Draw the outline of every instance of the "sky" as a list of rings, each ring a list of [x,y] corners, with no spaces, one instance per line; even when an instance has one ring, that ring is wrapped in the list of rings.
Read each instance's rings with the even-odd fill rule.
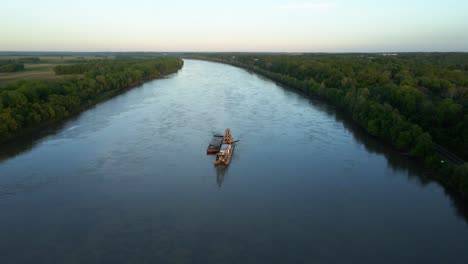
[[[381,0],[288,0],[236,0],[232,1],[196,0],[190,1],[168,0],[134,0],[130,1],[112,0],[16,0],[2,2],[0,21],[0,51],[226,51],[307,52],[397,52],[420,51],[468,51],[468,1],[462,0]]]

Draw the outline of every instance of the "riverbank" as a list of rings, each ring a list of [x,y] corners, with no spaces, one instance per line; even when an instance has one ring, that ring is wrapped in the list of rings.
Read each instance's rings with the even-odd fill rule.
[[[183,60],[176,58],[159,58],[157,59],[123,60],[111,60],[88,63],[86,71],[80,73],[82,77],[57,80],[21,80],[11,84],[0,91],[0,144],[6,144],[11,141],[21,139],[53,125],[61,122],[84,111],[97,104],[140,85],[145,82],[163,77],[175,73],[183,67]],[[64,67],[73,67],[73,65],[68,65]]]
[[[311,96],[322,99],[335,106],[346,114],[368,133],[373,136],[392,146],[397,150],[415,159],[427,169],[431,171],[431,177],[435,179],[451,190],[459,194],[468,202],[468,163],[454,162],[462,159],[453,159],[454,154],[450,153],[445,158],[444,153],[440,151],[441,146],[432,141],[431,136],[398,112],[386,105],[382,105],[374,101],[367,97],[363,97],[362,93],[358,92],[356,94],[344,93],[338,89],[330,88],[322,88],[315,89],[310,87],[309,83],[296,79],[296,78],[269,71],[257,66],[237,61],[236,56],[226,58],[224,57],[192,55],[188,58],[198,59],[228,64],[233,66],[242,68],[264,76],[279,83],[298,90],[302,92],[307,96]],[[398,120],[399,124],[391,124],[387,127],[380,128],[388,131],[395,130],[394,126],[410,128],[409,130],[397,132],[403,135],[393,138],[385,138],[373,131],[373,127],[367,124],[375,121],[370,118],[366,118],[367,114],[356,113],[357,111],[364,112],[371,111],[378,111],[380,116],[389,115],[394,119]],[[346,103],[346,99],[349,101],[358,101],[367,100],[371,107],[362,107],[359,110],[354,107],[355,103]],[[405,141],[416,142],[405,146],[401,145],[402,137],[408,137]]]

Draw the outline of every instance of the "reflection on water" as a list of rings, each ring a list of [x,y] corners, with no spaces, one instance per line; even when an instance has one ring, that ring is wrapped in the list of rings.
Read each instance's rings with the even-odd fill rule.
[[[355,123],[342,113],[338,111],[331,106],[321,102],[314,100],[310,102],[316,106],[320,106],[320,109],[325,112],[331,117],[335,118],[336,121],[343,123],[344,127],[352,134],[356,141],[361,143],[368,152],[383,155],[386,157],[387,163],[394,172],[401,172],[408,177],[408,180],[417,182],[422,186],[437,182],[430,177],[431,172],[426,170],[415,161],[412,159],[394,150],[389,146],[384,144],[375,138],[369,135]],[[449,197],[457,211],[457,215],[468,224],[468,208],[464,199],[457,193],[443,186],[445,194]]]
[[[215,167],[216,171],[216,182],[219,188],[221,188],[222,184],[227,173],[229,167],[223,166],[217,166]]]
[[[237,156],[235,149],[234,151],[231,158],[230,165],[226,166],[222,165],[216,165],[214,166],[216,171],[216,183],[220,189],[224,181],[228,174],[229,168],[233,162],[234,164]],[[235,142],[236,148],[239,143],[237,142],[239,141],[241,141],[237,139]],[[215,155],[214,158],[216,158]]]
[[[21,154],[30,150],[37,144],[46,137],[55,134],[63,129],[65,123],[59,123],[33,134],[26,135],[7,144],[2,145],[0,149],[0,162],[6,159],[9,159]]]
[[[427,173],[412,160],[393,151],[366,134],[330,106],[304,97],[258,76],[233,67],[215,63],[187,60],[182,70],[170,78],[151,82],[107,101],[40,135],[0,149],[0,263],[344,263],[468,263],[468,245],[467,211],[461,200],[427,177]],[[222,132],[228,126],[235,138],[241,140],[234,152],[229,167],[213,167],[214,156],[206,156],[206,147],[215,132]]]

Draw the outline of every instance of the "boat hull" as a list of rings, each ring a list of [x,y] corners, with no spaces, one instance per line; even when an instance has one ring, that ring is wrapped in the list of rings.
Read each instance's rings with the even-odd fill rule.
[[[209,145],[207,149],[207,155],[212,155],[217,154],[220,150],[224,137],[222,136],[213,136],[213,138]]]

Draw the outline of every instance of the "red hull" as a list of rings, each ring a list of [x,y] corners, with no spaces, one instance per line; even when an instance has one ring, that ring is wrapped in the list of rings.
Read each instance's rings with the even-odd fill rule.
[[[208,155],[213,154],[215,154],[219,152],[219,150],[213,149],[208,149],[207,152]]]
[[[215,135],[209,145],[207,149],[207,154],[209,155],[218,153],[220,149],[221,145],[223,141],[223,136],[217,136]]]

